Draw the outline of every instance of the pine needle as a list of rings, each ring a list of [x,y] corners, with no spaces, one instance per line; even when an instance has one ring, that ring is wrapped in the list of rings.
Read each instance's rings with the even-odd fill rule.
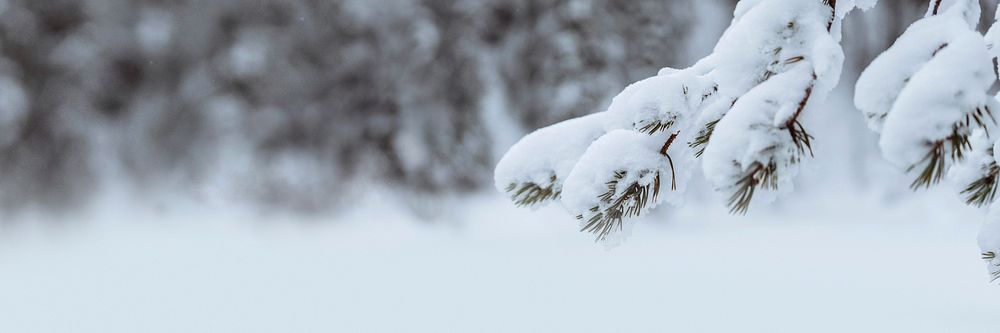
[[[651,135],[670,129],[675,123],[674,120],[670,120],[663,122],[665,121],[656,120],[645,125],[639,129],[639,132]]]
[[[743,177],[736,183],[736,191],[730,196],[728,204],[730,207],[730,214],[744,215],[748,212],[750,204],[757,188],[761,186],[766,189],[775,191],[778,187],[777,166],[773,161],[766,166],[762,164],[758,163]]]
[[[989,125],[986,121],[985,117],[989,117],[991,122],[996,125],[997,121],[992,112],[988,106],[982,107],[977,107],[975,111],[970,113],[966,114],[965,121],[965,127],[970,127],[973,123],[986,132],[987,137],[989,137],[989,133],[988,131]]]
[[[699,158],[703,155],[717,124],[718,124],[721,119],[719,120],[715,120],[707,123],[704,128],[702,128],[692,142],[689,143],[689,147],[696,150],[695,153],[695,157]]]
[[[932,143],[931,148],[921,162],[910,167],[907,171],[915,170],[921,163],[925,166],[911,185],[911,190],[918,190],[922,188],[927,188],[938,183],[943,179],[946,169],[947,157],[954,161],[960,161],[964,159],[966,151],[972,148],[968,135],[963,133],[964,127],[960,124],[953,126],[953,132],[947,139]]]
[[[546,202],[550,200],[555,200],[560,197],[561,191],[552,189],[556,183],[556,176],[552,174],[550,186],[543,186],[530,182],[519,184],[510,184],[506,189],[515,205],[522,207],[532,207]]]
[[[967,204],[979,207],[983,207],[994,202],[997,193],[998,183],[1000,179],[1000,166],[995,162],[991,162],[988,168],[987,174],[968,185],[961,193],[965,197]]]
[[[945,146],[943,142],[938,142],[933,144],[932,148],[921,162],[926,164],[911,185],[911,190],[918,190],[922,188],[928,188],[933,185],[939,183],[943,176],[945,168]],[[910,167],[908,171],[914,170],[917,166],[915,165]]]
[[[808,133],[799,120],[795,119],[789,122],[787,130],[800,156],[805,155],[807,151],[810,157],[814,157],[811,141],[812,143],[813,136]]]
[[[628,174],[624,171],[616,171],[612,179],[606,183],[607,191],[598,197],[601,202],[607,204],[607,208],[602,211],[600,207],[593,207],[589,210],[592,214],[580,231],[596,235],[595,241],[602,241],[615,232],[623,231],[623,223],[625,218],[639,217],[651,199],[655,201],[659,194],[661,183],[660,173],[656,171],[651,171],[656,173],[651,184],[641,185],[636,182],[630,183],[620,196],[616,196],[621,182]],[[578,214],[577,218],[582,220],[586,217]]]

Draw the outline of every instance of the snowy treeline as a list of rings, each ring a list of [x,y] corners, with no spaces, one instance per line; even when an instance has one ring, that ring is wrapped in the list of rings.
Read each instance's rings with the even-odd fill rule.
[[[354,196],[372,181],[395,190],[431,193],[476,190],[487,184],[496,155],[522,132],[593,111],[609,100],[620,87],[667,64],[682,61],[690,44],[701,41],[700,31],[717,29],[715,10],[727,2],[681,1],[560,1],[414,0],[389,2],[353,0],[321,1],[218,1],[178,2],[102,0],[42,1],[0,1],[0,133],[0,200],[9,208],[33,201],[59,205],[90,196],[110,181],[142,189],[165,189],[273,204],[299,210],[325,209],[343,198]]]
[[[607,108],[615,94],[630,83],[655,74],[661,67],[688,65],[708,53],[731,18],[736,1],[480,0],[414,0],[383,2],[355,0],[321,1],[242,1],[178,2],[105,0],[65,1],[0,1],[0,162],[0,203],[8,209],[34,202],[58,207],[96,196],[103,188],[123,186],[147,195],[160,190],[196,197],[220,198],[308,211],[326,209],[371,188],[372,181],[393,191],[443,194],[481,189],[490,181],[493,162],[520,136],[537,128]],[[844,39],[848,71],[858,71],[925,11],[925,0],[889,1],[868,13],[849,17]],[[857,115],[844,111],[839,123],[855,124]],[[862,156],[874,156],[874,151],[862,150]]]

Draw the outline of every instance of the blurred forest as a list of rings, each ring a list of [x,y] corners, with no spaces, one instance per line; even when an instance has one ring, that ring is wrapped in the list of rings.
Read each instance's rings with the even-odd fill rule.
[[[706,54],[729,22],[734,0],[220,0],[208,1],[134,0],[0,0],[0,202],[7,210],[29,206],[70,207],[87,201],[108,187],[128,187],[139,193],[179,191],[185,195],[222,197],[262,206],[305,212],[332,209],[374,186],[416,194],[446,195],[481,190],[491,183],[494,162],[515,140],[528,131],[603,108],[626,84],[655,74],[661,66],[684,67]],[[853,76],[925,11],[926,0],[884,0],[874,11],[852,15],[845,23],[844,42]],[[840,112],[839,118],[863,129],[858,112]],[[985,0],[984,21],[991,20],[995,2]],[[854,83],[845,76],[841,86]]]

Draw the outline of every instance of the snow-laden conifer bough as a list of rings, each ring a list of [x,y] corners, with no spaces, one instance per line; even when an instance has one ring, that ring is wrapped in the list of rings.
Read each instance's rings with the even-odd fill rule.
[[[731,23],[712,53],[687,69],[665,68],[653,77],[634,83],[614,98],[608,110],[550,126],[530,134],[514,145],[498,164],[495,175],[496,186],[520,206],[538,206],[558,199],[580,221],[582,230],[594,234],[598,241],[609,243],[620,241],[630,219],[641,216],[662,202],[681,204],[687,183],[699,161],[704,174],[717,190],[724,192],[732,213],[745,214],[754,198],[772,200],[778,193],[790,190],[800,162],[812,155],[812,140],[802,116],[821,104],[838,82],[845,56],[839,43],[841,21],[852,9],[873,7],[876,0],[743,0],[738,3]]]
[[[913,189],[927,188],[946,178],[957,186],[960,193],[971,206],[989,207],[990,211],[979,240],[993,280],[1000,278],[1000,206],[995,203],[1000,173],[997,158],[998,136],[996,113],[1000,105],[990,90],[996,81],[997,68],[994,61],[1000,53],[1000,25],[994,23],[985,36],[976,31],[982,9],[978,0],[932,0],[924,18],[912,24],[892,46],[871,63],[860,77],[856,88],[855,103],[865,116],[871,129],[881,133],[880,146],[885,159],[914,174]]]
[[[839,43],[842,19],[852,10],[873,8],[877,0],[743,0],[738,3],[731,23],[712,53],[687,69],[662,69],[657,76],[634,83],[614,98],[607,111],[567,121],[533,132],[514,145],[498,164],[495,175],[496,186],[519,205],[532,207],[558,200],[581,221],[581,230],[594,233],[598,241],[614,244],[622,239],[631,219],[642,215],[663,201],[680,205],[689,178],[700,161],[703,174],[717,190],[726,194],[731,213],[746,214],[753,199],[773,200],[776,195],[790,190],[800,162],[813,155],[812,140],[802,116],[823,102],[839,80],[845,56]],[[994,60],[1000,55],[1000,24],[994,24],[985,37],[976,30],[982,10],[977,0],[930,0],[928,11],[865,70],[858,82],[855,101],[873,130],[881,133],[880,146],[886,159],[916,175],[911,188],[923,189],[941,181],[946,175],[960,185],[960,191],[971,205],[994,207],[979,239],[994,279],[1000,277],[1000,204],[994,204],[1000,176],[1000,148],[995,110],[999,109],[997,98],[989,93],[999,71]]]

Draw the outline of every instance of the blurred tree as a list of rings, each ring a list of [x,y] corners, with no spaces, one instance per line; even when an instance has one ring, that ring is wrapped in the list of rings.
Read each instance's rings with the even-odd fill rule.
[[[731,10],[733,0],[623,1],[597,0],[402,0],[390,2],[355,0],[166,1],[162,0],[0,0],[0,150],[0,200],[8,209],[35,202],[58,207],[92,196],[100,185],[131,187],[146,194],[162,189],[276,206],[299,211],[323,210],[370,187],[371,182],[395,190],[439,194],[477,190],[489,182],[494,158],[510,144],[497,138],[521,136],[526,131],[608,107],[611,96],[627,83],[653,74],[662,66],[688,64],[700,30],[718,30],[727,22],[713,16]],[[909,8],[902,1],[883,4]]]

